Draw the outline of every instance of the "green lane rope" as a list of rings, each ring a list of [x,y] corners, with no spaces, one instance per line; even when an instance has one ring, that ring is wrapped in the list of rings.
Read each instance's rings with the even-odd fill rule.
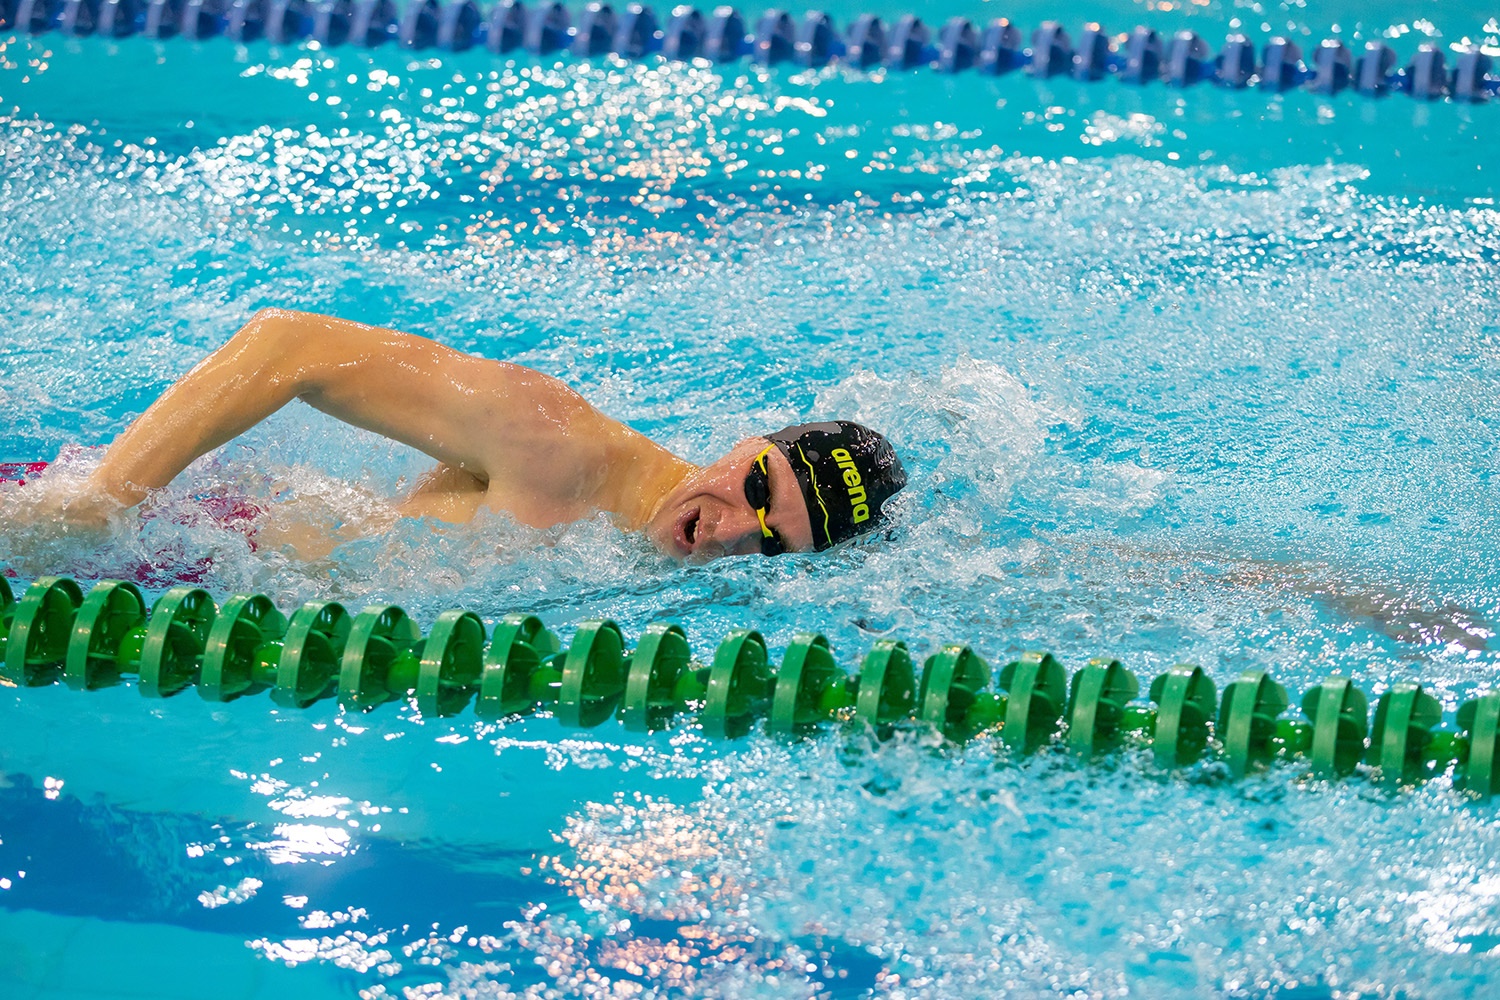
[[[133,677],[142,695],[166,699],[193,687],[208,702],[225,702],[267,690],[278,705],[299,708],[333,697],[349,712],[369,712],[391,701],[410,700],[424,717],[450,717],[472,703],[478,717],[493,721],[549,708],[564,727],[593,727],[615,716],[632,733],[666,728],[678,714],[693,711],[707,736],[744,736],[761,720],[769,733],[799,735],[833,722],[860,722],[885,735],[901,724],[926,726],[959,743],[990,732],[1018,755],[1056,744],[1085,760],[1132,744],[1149,748],[1156,765],[1168,770],[1216,756],[1236,778],[1262,770],[1278,760],[1302,759],[1314,777],[1350,776],[1362,765],[1381,786],[1392,789],[1451,772],[1455,786],[1482,800],[1500,791],[1500,691],[1486,691],[1459,706],[1453,728],[1444,728],[1441,703],[1417,683],[1397,683],[1376,699],[1372,721],[1369,698],[1346,677],[1333,675],[1306,693],[1299,704],[1305,722],[1282,718],[1291,703],[1285,688],[1262,671],[1247,670],[1219,693],[1200,667],[1180,663],[1151,681],[1146,705],[1136,701],[1142,685],[1117,659],[1095,658],[1071,677],[1049,652],[1028,652],[996,673],[969,645],[945,644],[917,670],[904,642],[880,639],[853,674],[840,667],[825,636],[808,632],[794,637],[777,670],[758,631],[734,630],[720,642],[707,666],[696,661],[681,626],[650,624],[632,650],[616,622],[584,621],[566,647],[534,614],[507,614],[487,637],[484,620],[464,609],[442,612],[426,635],[401,607],[375,604],[352,615],[336,602],[309,601],[287,618],[265,594],[235,595],[219,607],[206,591],[186,585],[168,590],[150,607],[135,584],[106,579],[86,593],[69,577],[39,577],[17,601],[5,576],[0,579],[0,683],[28,688],[62,682],[77,690],[99,690]]]

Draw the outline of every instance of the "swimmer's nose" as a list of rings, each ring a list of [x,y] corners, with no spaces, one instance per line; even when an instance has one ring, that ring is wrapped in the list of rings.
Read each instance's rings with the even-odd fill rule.
[[[747,554],[759,551],[759,541],[761,534],[759,520],[754,511],[747,508],[734,507],[725,511],[714,526],[712,537],[720,546],[726,554]]]

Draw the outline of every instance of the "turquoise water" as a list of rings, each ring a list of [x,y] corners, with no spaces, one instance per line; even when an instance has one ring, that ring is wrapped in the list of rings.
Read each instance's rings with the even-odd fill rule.
[[[821,556],[675,567],[602,519],[537,533],[494,515],[464,528],[409,522],[305,564],[203,521],[192,497],[223,484],[339,520],[378,505],[426,467],[423,459],[295,406],[187,473],[158,503],[168,516],[120,526],[102,545],[51,526],[21,528],[26,494],[0,492],[0,560],[23,580],[62,569],[86,580],[147,567],[158,591],[189,566],[216,595],[261,588],[286,608],[314,596],[401,603],[425,624],[445,608],[537,611],[557,626],[609,614],[633,637],[651,620],[680,620],[701,657],[730,626],[759,626],[776,656],[798,630],[822,629],[847,667],[888,634],[920,651],[965,640],[997,667],[1028,648],[1050,648],[1070,669],[1107,652],[1146,678],[1179,661],[1200,663],[1221,686],[1246,667],[1268,668],[1295,693],[1340,670],[1371,691],[1418,678],[1450,709],[1496,677],[1500,536],[1494,506],[1500,351],[1495,107],[1030,81],[680,67],[250,47],[62,40],[0,40],[0,461],[63,455],[51,485],[64,487],[157,392],[266,304],[316,309],[407,330],[561,375],[611,414],[705,462],[746,434],[821,415],[848,415],[888,431],[914,476],[895,535]],[[639,739],[614,725],[569,734],[545,717],[497,726],[391,708],[364,717],[278,710],[266,700],[145,702],[128,686],[85,696],[59,687],[0,695],[0,996],[1193,997],[1485,996],[1499,978],[1495,808],[1464,805],[1441,781],[1388,798],[1361,781],[1327,786],[1287,769],[1228,785],[1211,766],[1166,779],[1136,759],[1079,771],[1048,757],[1016,763],[988,744],[942,751],[913,739],[708,742],[690,727]],[[1419,34],[1497,42],[1489,12],[1429,2],[1379,6],[1091,5],[1072,17],[1194,27],[1216,44],[1229,27],[1392,37],[1405,56]],[[1038,21],[1056,10],[944,2],[929,9]]]

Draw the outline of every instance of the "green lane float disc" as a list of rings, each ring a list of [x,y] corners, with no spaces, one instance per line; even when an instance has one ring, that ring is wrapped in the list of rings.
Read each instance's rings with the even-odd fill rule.
[[[1421,755],[1425,775],[1429,776],[1446,771],[1449,765],[1459,762],[1465,749],[1464,739],[1459,732],[1448,729],[1435,729],[1430,734],[1430,740]]]
[[[478,688],[484,665],[486,631],[482,620],[474,613],[450,609],[439,616],[423,646],[416,690],[418,710],[424,718],[448,716],[461,711]]]
[[[1289,759],[1298,756],[1309,756],[1313,745],[1313,727],[1308,723],[1282,719],[1277,721],[1275,734],[1273,738],[1273,745],[1278,756]]]
[[[106,580],[98,583],[90,591],[79,610],[67,651],[63,680],[74,690],[93,690],[118,684],[121,679],[119,652],[126,636],[146,621],[146,602],[139,589],[129,582]]]
[[[206,701],[220,703],[265,690],[268,684],[257,676],[258,652],[264,644],[279,639],[285,631],[286,619],[269,598],[261,594],[233,596],[223,605],[208,634],[197,686],[198,693]]]
[[[1313,724],[1313,737],[1310,755],[1314,774],[1321,777],[1334,777],[1351,773],[1365,755],[1364,741],[1368,731],[1368,698],[1347,678],[1335,674],[1305,694],[1301,706],[1303,713]]]
[[[1405,782],[1420,781],[1429,775],[1425,753],[1433,737],[1432,729],[1441,722],[1442,708],[1437,699],[1423,692],[1419,684],[1402,682],[1394,685],[1377,700],[1370,740],[1369,762],[1379,767],[1379,783],[1388,788],[1394,788]]]
[[[177,694],[195,682],[199,674],[201,658],[217,612],[213,599],[206,590],[184,586],[171,589],[159,598],[153,607],[141,647],[138,671],[140,691],[144,696],[165,698]]]
[[[966,645],[946,645],[925,662],[917,697],[919,708],[917,717],[953,741],[961,742],[973,736],[977,727],[970,714],[979,696],[984,693],[990,679],[990,667]]]
[[[10,584],[5,581],[5,567],[0,567],[0,679],[6,679],[5,666],[6,649],[10,649],[10,621],[15,615],[15,594],[10,593]]]
[[[677,696],[678,679],[691,662],[691,652],[683,629],[676,624],[656,623],[649,625],[628,661],[625,689],[619,714],[625,730],[636,732],[646,732],[665,727],[680,706]]]
[[[1469,794],[1487,799],[1500,791],[1500,692],[1491,691],[1462,704],[1457,711],[1457,724],[1468,736],[1468,751],[1461,768],[1461,784]]]
[[[1153,680],[1149,696],[1158,705],[1152,742],[1155,762],[1159,767],[1170,768],[1190,763],[1198,758],[1206,748],[1209,722],[1213,719],[1217,705],[1216,690],[1211,679],[1204,674],[1201,668],[1193,665],[1179,664]]]
[[[904,642],[893,640],[879,640],[865,657],[859,674],[855,707],[855,717],[874,727],[885,727],[909,718],[915,710],[917,686],[914,666]]]
[[[341,680],[343,659],[353,622],[343,606],[335,602],[312,601],[306,603],[293,614],[280,641],[263,644],[257,652],[257,672],[266,676],[272,685],[271,696],[273,701],[286,707],[302,708],[335,694]]]
[[[796,635],[787,650],[775,680],[768,726],[769,732],[786,734],[802,730],[829,719],[830,714],[823,706],[824,696],[836,687],[842,687],[847,675],[837,667],[826,638],[819,633],[801,633]]]
[[[502,647],[503,655],[497,655],[492,644],[490,653],[486,654],[475,711],[477,717],[488,720],[532,713],[538,706],[530,694],[530,680],[542,662],[535,650],[525,643],[517,641]]]
[[[691,664],[680,671],[673,693],[674,711],[695,708],[701,710],[706,699],[711,668]]]
[[[982,690],[975,694],[973,703],[968,712],[965,720],[971,734],[976,734],[1001,725],[1006,712],[1008,699],[1006,694],[986,690]]]
[[[1278,718],[1289,704],[1286,689],[1262,671],[1249,670],[1242,673],[1238,679],[1227,686],[1223,695],[1217,727],[1217,732],[1223,744],[1225,758],[1235,778],[1243,777],[1250,769],[1268,763],[1277,753]]]
[[[565,651],[543,658],[537,670],[532,673],[528,690],[531,701],[538,706],[556,706],[560,699],[563,673],[562,668],[565,663],[567,655]]]
[[[1154,705],[1133,703],[1126,706],[1122,714],[1120,730],[1123,735],[1144,745],[1148,745],[1154,732],[1157,712]]]
[[[42,577],[33,582],[14,609],[9,631],[2,672],[5,681],[18,686],[44,686],[55,682],[65,659],[74,621],[84,597],[77,583],[67,577]]]
[[[672,689],[672,712],[680,712],[690,708],[702,710],[703,704],[708,697],[708,676],[711,670],[696,661],[691,661],[676,676],[676,687]]]
[[[580,625],[563,662],[556,714],[560,724],[570,727],[593,727],[611,716],[625,689],[626,674],[623,637],[617,625],[612,620],[584,622]]]
[[[1068,678],[1063,668],[1051,654],[1042,652],[1027,652],[1018,660],[1008,664],[1000,671],[999,686],[1007,693],[1007,705],[1000,735],[1003,742],[1014,750],[1024,753],[1030,752],[1045,744],[1057,732],[1068,698]]]
[[[353,620],[341,659],[338,694],[340,704],[349,711],[369,711],[395,697],[398,689],[390,685],[393,663],[422,638],[420,630],[401,608],[396,606],[370,606],[362,610]]]
[[[1137,678],[1116,660],[1096,657],[1072,677],[1065,716],[1068,724],[1066,743],[1070,751],[1084,757],[1114,749],[1122,739],[1121,725],[1127,705],[1140,692]]]
[[[3,666],[6,645],[15,607],[15,601],[12,590],[2,568],[0,568],[0,666]]]
[[[504,617],[495,634],[499,636],[502,630],[514,630],[516,637],[533,648],[544,661],[562,651],[562,645],[557,635],[546,627],[537,616],[521,613],[513,613]]]
[[[748,732],[755,718],[763,713],[771,696],[775,680],[769,669],[765,642],[758,632],[740,629],[730,632],[717,648],[710,671],[701,718],[704,732],[712,737],[736,738]]]
[[[558,649],[557,639],[536,616],[520,613],[512,613],[505,616],[496,627],[484,659],[475,711],[480,718],[492,719],[533,712],[537,703],[531,695],[531,682],[544,660]]]
[[[536,666],[525,671],[525,689],[515,694],[517,703],[524,701],[527,707],[517,710],[529,712],[542,705],[555,705],[558,700],[562,677],[561,666],[566,656],[556,635],[541,625],[540,621],[524,614],[507,616],[496,633],[497,637],[511,630],[507,623],[514,619],[520,622],[518,637],[533,636],[525,641],[537,656],[538,662]],[[510,693],[512,681],[506,680],[505,690]]]

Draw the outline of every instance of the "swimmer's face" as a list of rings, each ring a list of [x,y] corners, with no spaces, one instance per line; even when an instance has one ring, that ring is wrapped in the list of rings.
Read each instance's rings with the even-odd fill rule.
[[[679,560],[702,561],[727,555],[760,554],[763,534],[757,512],[745,495],[746,480],[759,456],[770,443],[766,438],[756,437],[744,440],[720,460],[691,474],[670,493],[646,527],[645,533],[661,550]],[[766,525],[778,536],[785,551],[801,551],[813,549],[812,526],[790,463],[777,447],[764,452],[770,501],[765,514]]]

